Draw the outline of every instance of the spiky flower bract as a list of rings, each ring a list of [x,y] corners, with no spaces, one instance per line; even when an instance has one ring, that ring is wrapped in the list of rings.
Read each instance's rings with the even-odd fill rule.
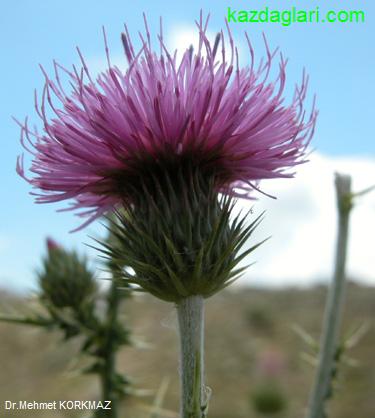
[[[232,216],[235,201],[231,197],[225,196],[218,200],[213,181],[206,183],[205,178],[197,171],[191,171],[188,180],[183,175],[185,169],[180,167],[173,178],[166,174],[163,182],[153,184],[157,194],[153,195],[148,194],[146,185],[143,190],[148,196],[122,213],[118,213],[118,218],[113,232],[117,244],[104,244],[106,255],[118,265],[133,268],[134,274],[127,269],[122,274],[128,283],[137,285],[146,291],[163,300],[177,303],[183,299],[193,295],[200,295],[206,298],[226,287],[245,270],[245,266],[237,267],[241,260],[258,247],[259,243],[240,253],[242,247],[261,220],[261,215],[248,225],[245,224],[246,217],[240,215]]]
[[[122,36],[128,66],[124,71],[111,64],[108,55],[108,69],[93,80],[80,52],[83,68],[70,71],[55,63],[55,81],[44,72],[46,80],[41,100],[36,98],[35,106],[43,124],[43,132],[31,131],[26,120],[22,127],[22,143],[34,156],[31,168],[33,177],[27,180],[37,189],[37,202],[52,202],[73,199],[73,209],[81,209],[84,216],[91,215],[90,220],[110,210],[131,204],[136,200],[144,176],[170,165],[179,165],[181,161],[191,161],[205,176],[214,178],[216,190],[229,195],[248,196],[259,180],[292,176],[288,169],[303,161],[305,151],[315,125],[316,113],[314,108],[306,121],[304,104],[308,80],[304,75],[301,85],[297,87],[291,103],[286,106],[283,96],[286,78],[286,62],[281,55],[275,80],[269,80],[275,56],[266,46],[267,58],[256,65],[252,45],[246,35],[249,51],[244,67],[240,68],[238,52],[229,29],[226,37],[222,30],[212,43],[207,37],[208,18],[204,23],[202,16],[196,27],[199,33],[199,48],[195,51],[187,45],[181,60],[166,48],[161,30],[159,36],[160,54],[153,51],[147,24],[145,38],[141,34],[142,45],[139,51],[135,51],[127,30]],[[65,74],[73,87],[72,93],[64,90],[61,73]],[[18,162],[18,173],[25,176],[21,157]],[[55,116],[50,119],[46,116],[48,106]],[[230,48],[224,46],[228,37]]]
[[[63,308],[70,307],[76,310],[80,310],[86,303],[91,303],[97,291],[97,285],[93,274],[88,267],[86,260],[78,256],[76,252],[67,251],[53,240],[49,238],[47,242],[48,253],[44,258],[42,267],[38,273],[38,278],[41,291],[41,299],[55,308]]]

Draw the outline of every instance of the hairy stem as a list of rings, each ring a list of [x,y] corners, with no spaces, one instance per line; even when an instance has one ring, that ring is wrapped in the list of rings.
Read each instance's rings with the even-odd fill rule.
[[[204,300],[202,296],[192,296],[182,300],[177,304],[177,308],[179,325],[181,358],[180,359],[181,389],[181,418],[205,418],[207,410],[206,390],[204,383]]]
[[[344,301],[345,279],[345,268],[347,252],[349,221],[349,217],[352,205],[351,184],[351,178],[348,176],[337,174],[335,183],[336,187],[338,212],[338,231],[335,266],[333,280],[327,299],[325,314],[323,325],[323,331],[321,339],[319,362],[314,384],[311,394],[307,418],[326,418],[325,405],[326,401],[330,396],[333,376],[336,365],[336,355],[338,348],[338,342],[340,326]]]

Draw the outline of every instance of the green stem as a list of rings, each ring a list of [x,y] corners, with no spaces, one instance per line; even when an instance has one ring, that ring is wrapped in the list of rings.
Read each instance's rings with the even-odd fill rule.
[[[204,383],[204,300],[202,296],[191,296],[177,303],[180,339],[180,349],[181,355],[180,359],[181,391],[181,418],[205,418],[207,411],[206,389]]]
[[[338,342],[345,292],[345,268],[347,253],[349,222],[349,217],[352,206],[351,189],[351,178],[348,176],[337,174],[335,182],[337,195],[338,217],[338,233],[335,266],[333,281],[328,294],[321,341],[321,346],[318,367],[313,388],[311,393],[307,418],[325,418],[325,404],[330,395],[333,375],[336,365],[336,356],[338,348]]]
[[[118,400],[119,396],[116,390],[116,355],[118,347],[118,344],[116,340],[117,326],[117,321],[120,298],[118,287],[118,282],[114,274],[111,284],[111,287],[108,294],[107,306],[106,329],[106,337],[105,344],[103,348],[103,368],[101,374],[102,396],[102,401],[111,401],[111,410],[103,410],[103,415],[98,415],[113,418],[118,418]]]

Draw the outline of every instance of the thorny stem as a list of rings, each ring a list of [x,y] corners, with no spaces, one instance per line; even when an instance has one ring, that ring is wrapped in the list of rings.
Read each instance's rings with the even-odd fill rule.
[[[103,367],[101,373],[102,397],[102,401],[111,401],[111,409],[103,410],[104,414],[98,415],[113,418],[118,418],[118,393],[116,393],[116,362],[117,342],[115,336],[117,331],[116,328],[120,297],[118,287],[118,282],[115,275],[114,275],[108,295],[106,321],[106,338],[103,355]]]
[[[327,299],[325,315],[323,325],[323,331],[321,339],[320,352],[318,367],[313,388],[311,393],[308,412],[306,418],[326,418],[325,405],[326,401],[330,396],[333,375],[335,370],[335,364],[339,334],[345,290],[345,268],[347,253],[349,221],[349,217],[352,206],[351,184],[351,180],[350,176],[336,174],[335,184],[336,188],[338,212],[338,231],[335,266],[333,280]]]
[[[182,397],[181,404],[181,418],[207,418],[207,401],[206,390],[204,382],[204,300],[202,296],[197,295],[188,297],[177,304],[180,339],[180,349],[181,355],[180,359],[181,393]]]

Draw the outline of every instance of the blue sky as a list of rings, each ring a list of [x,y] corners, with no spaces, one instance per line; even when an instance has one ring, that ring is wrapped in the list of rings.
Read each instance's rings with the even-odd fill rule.
[[[215,33],[223,26],[227,8],[238,9],[259,9],[265,6],[282,9],[294,5],[300,8],[314,8],[319,5],[321,10],[351,8],[366,11],[366,24],[298,24],[285,27],[274,24],[231,24],[236,39],[241,39],[244,30],[248,31],[260,56],[263,52],[260,33],[264,31],[270,44],[281,48],[285,56],[289,57],[288,78],[292,84],[300,78],[302,68],[306,67],[311,79],[310,91],[316,92],[320,114],[313,146],[320,153],[333,158],[374,158],[375,152],[374,128],[375,104],[374,3],[369,1],[317,1],[259,0],[230,2],[221,0],[180,2],[174,1],[108,1],[89,0],[53,2],[21,0],[3,4],[0,19],[0,42],[3,64],[0,68],[1,91],[0,114],[2,148],[0,166],[2,186],[0,234],[0,286],[9,285],[16,288],[32,286],[32,269],[36,266],[43,251],[45,235],[51,235],[66,245],[82,249],[82,242],[90,242],[86,234],[98,234],[100,229],[96,224],[74,235],[67,232],[77,226],[79,221],[72,213],[55,213],[62,205],[35,205],[29,193],[30,187],[14,173],[16,157],[21,151],[18,128],[11,119],[12,115],[22,119],[28,114],[31,121],[38,121],[33,108],[33,88],[41,89],[43,78],[38,66],[41,62],[49,71],[53,58],[66,66],[78,62],[75,47],[79,45],[89,63],[100,63],[105,58],[100,26],[106,26],[111,53],[117,60],[121,54],[120,34],[125,21],[134,37],[143,24],[142,11],[147,14],[151,30],[155,32],[158,25],[159,15],[163,17],[165,33],[168,42],[173,44],[173,37],[182,28],[192,28],[200,10],[212,13],[210,32]]]

